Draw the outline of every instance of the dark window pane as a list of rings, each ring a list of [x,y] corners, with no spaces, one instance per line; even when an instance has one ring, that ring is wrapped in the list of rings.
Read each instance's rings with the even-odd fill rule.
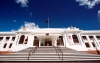
[[[12,46],[12,42],[9,46],[10,49]]]
[[[6,42],[3,47],[4,48],[6,48],[7,44]]]
[[[15,39],[15,37],[12,37],[13,42]]]
[[[86,47],[90,47],[89,43],[85,43]]]
[[[23,35],[20,37],[19,44],[23,44],[25,36]]]
[[[93,41],[92,43],[93,47],[95,47],[95,43]]]
[[[74,43],[79,43],[78,38],[76,35],[72,35]]]

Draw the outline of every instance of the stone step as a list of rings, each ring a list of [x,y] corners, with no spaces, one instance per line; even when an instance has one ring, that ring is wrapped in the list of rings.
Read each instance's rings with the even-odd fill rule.
[[[11,61],[23,61],[21,60],[28,61],[38,61],[36,60],[40,61],[44,60],[45,61],[54,61],[52,60],[59,61],[78,61],[82,60],[80,61],[86,60],[84,61],[89,60],[100,60],[99,58],[95,59],[89,58],[67,58],[62,60],[58,58],[29,58],[29,60],[26,58],[12,58],[6,59],[8,58],[4,59],[0,59],[0,60],[5,61],[5,60],[8,61],[6,60]]]
[[[26,61],[55,61],[53,60],[58,61],[62,61],[61,58],[62,60],[62,53],[57,53],[56,52],[55,48],[53,47],[44,47],[36,48],[38,49],[34,51],[36,52],[32,54],[32,52],[30,56],[29,57],[29,52],[34,48],[36,47],[30,47],[21,51],[9,54],[4,54],[0,55],[0,60],[3,59],[1,60],[15,61],[23,61],[21,60]],[[92,54],[85,53],[74,50],[67,48],[63,47],[61,48],[60,46],[61,51],[62,49],[63,54],[63,58],[64,60],[63,61],[74,61],[72,60],[76,61],[83,60],[89,60],[87,59],[92,60],[100,60],[100,55]],[[26,60],[28,59],[28,55],[30,60]],[[59,54],[59,56],[57,55]],[[60,60],[59,58],[60,56]]]
[[[82,58],[84,57],[88,58],[86,57],[90,58],[94,58],[94,57],[96,58],[100,58],[100,56],[63,56],[63,58],[73,57],[72,58],[76,57],[74,58],[78,57]],[[37,58],[41,57],[39,58],[44,57],[48,57],[46,58],[53,57],[60,57],[57,55],[50,55],[52,56],[45,55],[41,56],[39,55],[30,55],[30,57],[37,57],[35,58],[39,57]],[[0,56],[0,58],[17,58],[17,57],[21,58],[28,57],[27,55],[23,56]],[[62,57],[62,55],[59,56]]]

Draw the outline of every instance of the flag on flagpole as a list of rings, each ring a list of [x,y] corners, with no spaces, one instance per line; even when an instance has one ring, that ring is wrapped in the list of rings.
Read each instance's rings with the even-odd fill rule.
[[[49,16],[46,20],[46,24],[48,24],[48,29],[49,27]]]
[[[48,23],[49,19],[47,17],[46,21],[46,25]]]

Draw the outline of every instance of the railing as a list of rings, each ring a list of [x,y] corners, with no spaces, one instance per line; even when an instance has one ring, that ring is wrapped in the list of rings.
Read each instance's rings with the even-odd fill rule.
[[[58,55],[59,59],[63,60],[63,53],[61,49],[57,46],[58,47],[52,46],[55,47],[56,53],[57,54],[58,52]],[[60,55],[61,53],[62,57]],[[59,53],[60,53],[60,54],[59,55]]]
[[[29,52],[28,57],[28,61],[29,59],[29,57],[31,56],[31,52],[33,55],[33,52],[34,54],[37,49],[37,47],[36,47],[34,48]]]

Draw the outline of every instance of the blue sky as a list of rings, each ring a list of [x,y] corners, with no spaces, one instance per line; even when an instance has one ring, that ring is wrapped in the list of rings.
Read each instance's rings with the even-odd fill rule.
[[[0,0],[0,31],[6,31],[17,30],[21,27],[38,28],[36,27],[43,28],[47,28],[47,24],[45,23],[47,18],[49,17],[49,22],[50,28],[66,28],[71,26],[71,25],[78,28],[82,30],[100,30],[100,0]]]

